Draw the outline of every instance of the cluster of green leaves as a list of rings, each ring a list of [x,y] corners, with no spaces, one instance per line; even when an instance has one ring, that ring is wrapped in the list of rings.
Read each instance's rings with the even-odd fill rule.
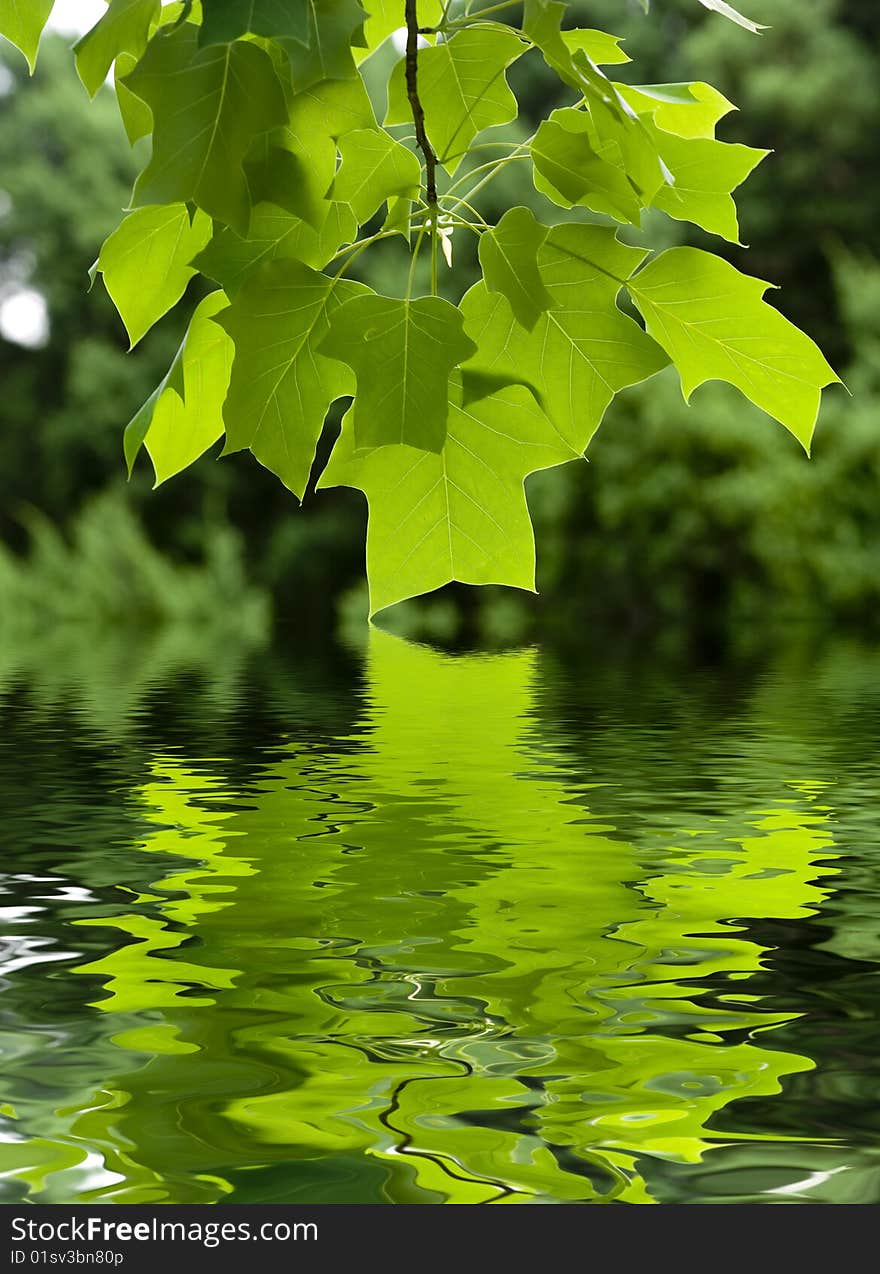
[[[565,25],[571,7],[557,0],[482,5],[473,0],[157,0],[110,0],[107,11],[74,49],[80,78],[93,96],[113,69],[120,112],[130,141],[151,137],[151,157],[135,183],[130,208],[95,262],[134,346],[182,297],[195,274],[211,281],[168,373],[125,430],[128,466],[145,447],[160,483],[183,469],[225,435],[224,453],[248,449],[301,500],[310,482],[363,489],[370,505],[367,556],[372,611],[454,580],[534,587],[534,541],[523,485],[528,474],[581,457],[615,394],[674,363],[686,398],[708,379],[728,381],[789,429],[808,451],[823,388],[838,378],[815,345],[763,299],[768,286],[707,251],[681,246],[655,255],[620,238],[620,225],[637,231],[648,208],[739,244],[734,192],[767,152],[717,140],[716,126],[733,105],[706,83],[635,86],[616,82],[603,69],[628,61],[616,37]],[[540,57],[559,78],[562,105],[522,142],[493,140],[518,112],[506,71],[522,56]],[[548,213],[543,222],[527,207],[510,207],[493,227],[478,210],[480,192],[508,163],[528,162]],[[405,296],[383,296],[347,275],[363,251],[385,239],[399,240],[410,255]],[[0,29],[33,63],[52,0],[22,6],[0,0]],[[440,273],[452,267],[452,240],[466,233],[477,236],[482,277],[455,305],[440,294]],[[354,399],[324,472],[314,472],[317,446],[331,406],[344,397]],[[378,94],[365,64],[390,37],[401,47],[407,45]],[[421,252],[430,254],[431,295],[413,295]],[[699,1],[743,27],[760,28],[721,0]]]

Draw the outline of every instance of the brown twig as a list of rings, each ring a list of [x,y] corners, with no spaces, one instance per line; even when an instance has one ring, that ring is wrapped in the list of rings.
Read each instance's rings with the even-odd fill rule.
[[[417,13],[417,0],[405,0],[405,12],[407,32],[407,39],[405,57],[405,74],[407,93],[413,118],[417,143],[424,157],[426,173],[426,194],[429,207],[436,207],[437,200],[436,177],[437,158],[426,133],[423,107],[420,100],[418,90],[418,45],[419,29]]]

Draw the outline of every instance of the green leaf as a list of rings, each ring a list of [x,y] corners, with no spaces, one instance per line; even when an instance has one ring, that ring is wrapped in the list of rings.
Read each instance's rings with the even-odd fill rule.
[[[219,284],[232,297],[254,271],[273,260],[298,260],[315,269],[323,268],[337,253],[342,245],[353,241],[357,233],[357,220],[348,204],[328,203],[328,211],[322,226],[317,230],[304,221],[270,204],[260,204],[254,210],[248,235],[243,238],[227,227],[215,225],[213,238],[192,264]]]
[[[383,203],[395,197],[417,198],[421,183],[421,164],[414,153],[382,129],[354,130],[342,136],[339,143],[341,165],[333,187],[332,197],[351,205],[359,223],[365,224]]]
[[[561,206],[569,207],[579,204],[620,221],[639,225],[642,206],[620,163],[619,149],[611,145],[597,149],[589,118],[583,111],[567,108],[553,112],[548,120],[541,122],[531,145],[535,187]]]
[[[426,131],[440,162],[453,173],[476,135],[486,128],[507,123],[516,118],[517,102],[507,83],[504,71],[526,51],[526,45],[512,31],[476,28],[459,32],[446,43],[419,50],[418,67],[419,96],[424,109]],[[405,60],[396,64],[389,81],[387,124],[410,123],[412,118],[405,82]]]
[[[199,43],[204,46],[232,41],[248,34],[269,37],[289,37],[307,46],[310,38],[310,0],[202,0],[203,16]]]
[[[475,285],[462,300],[466,331],[477,343],[478,353],[467,363],[464,371],[524,380],[536,386],[548,416],[573,450],[583,452],[616,392],[653,375],[668,362],[660,347],[615,304],[622,285],[644,259],[645,251],[618,242],[611,228],[570,224],[552,228],[538,256],[541,278],[552,300],[552,307],[541,315],[532,332],[523,331],[504,297],[489,294],[482,282]]]
[[[152,111],[147,104],[127,87],[125,79],[136,67],[139,59],[132,54],[123,52],[116,56],[114,71],[114,86],[121,118],[129,141],[132,145],[151,132],[153,125]]]
[[[276,474],[300,499],[304,493],[317,444],[329,406],[336,398],[353,392],[354,380],[349,370],[316,349],[328,330],[328,323],[341,306],[366,292],[364,285],[345,280],[336,280],[295,261],[276,260],[249,279],[218,319],[235,344],[235,358],[224,414],[227,437],[225,453],[249,447],[260,463]]]
[[[541,313],[552,305],[552,298],[543,283],[538,267],[538,252],[547,238],[547,228],[539,224],[530,210],[524,207],[516,207],[506,212],[494,229],[480,237],[479,257],[486,285],[490,291],[502,293],[508,300],[519,323],[529,329],[533,328]]]
[[[586,29],[561,31],[561,24],[566,15],[567,5],[559,0],[525,0],[523,18],[523,33],[540,50],[547,65],[559,75],[565,83],[590,96],[593,91],[611,97],[616,96],[616,90],[598,69],[598,64],[616,64],[629,62],[628,56],[619,49],[619,39],[603,32]]]
[[[621,38],[599,30],[583,28],[571,30],[561,30],[560,35],[563,42],[572,54],[582,50],[593,63],[599,66],[624,64],[630,61],[628,55],[620,48]]]
[[[329,334],[320,346],[320,353],[345,362],[354,370],[357,380],[358,413],[357,446],[379,446],[390,443],[399,443],[439,453],[445,440],[448,408],[449,373],[476,350],[471,340],[464,335],[462,315],[458,308],[438,297],[423,297],[412,300],[398,300],[373,294],[352,299],[332,315]]]
[[[458,375],[451,379],[447,438],[440,454],[398,445],[361,449],[356,417],[360,402],[350,412],[318,487],[349,485],[365,491],[369,504],[367,555],[371,613],[454,580],[475,584],[497,583],[534,590],[535,548],[523,483],[528,474],[575,458],[528,392],[514,385],[464,408]]]
[[[160,0],[110,0],[108,9],[99,20],[79,41],[74,47],[77,71],[90,96],[94,97],[106,80],[111,67],[120,53],[130,53],[137,61],[146,47],[152,25],[158,19],[161,6]]]
[[[153,113],[153,150],[150,162],[134,184],[133,205],[193,201],[215,218],[246,234],[252,204],[243,165],[256,136],[286,122],[287,108],[270,57],[252,42],[239,41],[198,51],[198,28],[186,22],[174,31],[155,35],[138,65],[125,81],[128,88],[147,103]]]
[[[770,284],[742,274],[721,258],[693,248],[683,247],[667,250],[641,270],[627,285],[651,335],[664,347],[678,370],[686,401],[697,387],[709,380],[723,380],[737,387],[745,396],[787,427],[808,452],[821,400],[821,388],[840,381],[815,344],[762,298]]]
[[[735,108],[718,90],[702,82],[679,84],[635,86],[620,84],[615,86],[620,94],[640,114],[651,114],[657,126],[667,132],[686,138],[714,138],[717,122]]]
[[[751,32],[756,34],[768,28],[745,17],[724,0],[698,0],[705,8],[718,13]]]
[[[103,275],[105,285],[124,323],[132,348],[156,321],[177,303],[197,269],[192,260],[211,238],[212,221],[198,209],[192,219],[184,203],[135,210],[128,215],[104,243],[96,265]]]
[[[290,102],[288,124],[257,139],[248,156],[245,167],[254,204],[265,202],[272,203],[309,223],[323,243],[326,239],[322,232],[331,216],[327,195],[335,177],[337,162],[337,139],[355,130],[379,130],[362,78],[357,76],[351,80],[326,80],[296,94]],[[353,237],[356,227],[336,241],[326,261],[341,243]],[[324,261],[312,261],[311,255],[302,257],[310,264],[324,265]]]
[[[372,54],[393,32],[405,28],[403,0],[364,0],[364,6],[370,15],[364,27],[365,48],[354,50],[356,63],[361,61]],[[443,14],[444,5],[443,0],[418,0],[418,12],[419,22],[422,27],[432,27],[438,25]]]
[[[309,29],[307,43],[282,39],[281,43],[288,53],[293,84],[298,92],[324,80],[353,78],[357,73],[351,49],[352,44],[364,46],[365,42],[363,30],[367,15],[357,0],[310,0],[308,7]]]
[[[523,33],[541,52],[548,65],[569,83],[576,74],[572,58],[572,50],[563,38],[560,30],[561,24],[566,15],[566,5],[558,0],[525,0],[523,16]]]
[[[254,205],[269,202],[306,221],[317,230],[323,225],[328,209],[326,196],[336,170],[337,153],[335,144],[329,136],[316,132],[310,138],[301,140],[289,129],[279,129],[258,138],[244,163],[251,199]]]
[[[191,464],[219,438],[223,431],[222,406],[229,382],[233,351],[232,342],[213,318],[227,304],[223,292],[215,291],[204,298],[194,312],[184,339],[167,375],[127,427],[125,434],[125,453],[130,472],[141,446],[145,445],[152,460],[158,485]]]
[[[622,99],[617,99],[616,91],[614,101],[590,100],[587,119],[595,150],[607,160],[619,166],[634,189],[643,205],[648,207],[664,184],[672,184],[672,178],[658,152],[655,138],[644,123]],[[626,107],[627,114],[618,109],[620,104]]]
[[[653,205],[677,220],[690,222],[711,233],[717,234],[734,243],[740,243],[737,212],[732,193],[770,152],[736,144],[729,144],[711,139],[680,138],[666,133],[649,123],[659,153],[674,177],[674,184],[662,186],[655,197]]]
[[[33,74],[36,63],[40,38],[54,4],[54,0],[0,0],[0,34],[20,50],[25,57],[31,74]]]
[[[297,92],[290,103],[287,125],[294,134],[304,141],[316,134],[337,139],[350,130],[376,128],[377,122],[363,79],[358,75],[353,78],[339,80],[329,79]]]

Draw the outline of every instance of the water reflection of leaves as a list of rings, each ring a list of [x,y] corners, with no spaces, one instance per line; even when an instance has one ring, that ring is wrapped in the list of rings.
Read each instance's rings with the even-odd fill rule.
[[[797,917],[820,904],[831,836],[820,789],[749,782],[735,804],[681,832],[666,824],[639,843],[616,832],[619,772],[589,774],[535,716],[536,652],[449,658],[376,633],[369,654],[367,713],[357,737],[319,746],[305,740],[277,751],[255,783],[234,789],[169,755],[156,756],[139,793],[156,827],[145,848],[172,857],[171,870],[113,922],[125,941],[78,969],[104,987],[95,1003],[107,1024],[100,1092],[83,1093],[55,1116],[56,1138],[33,1143],[34,1158],[12,1170],[35,1191],[46,1183],[46,1145],[58,1146],[57,1179],[41,1197],[65,1198],[74,1187],[90,1198],[136,1201],[246,1197],[255,1172],[286,1183],[282,1198],[369,1197],[405,1201],[652,1200],[652,1181],[665,1164],[698,1164],[711,1147],[738,1139],[713,1127],[733,1100],[777,1093],[785,1076],[812,1066],[810,1059],[774,1049],[769,1029],[789,1019],[747,993],[766,952],[744,929],[749,916]],[[104,1167],[89,1177],[70,1175],[70,1146]]]

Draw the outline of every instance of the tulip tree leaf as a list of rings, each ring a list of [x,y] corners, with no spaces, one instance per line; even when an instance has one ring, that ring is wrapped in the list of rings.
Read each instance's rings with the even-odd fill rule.
[[[714,138],[716,126],[719,120],[735,109],[726,97],[710,85],[700,82],[681,84],[637,86],[617,84],[616,89],[638,114],[650,114],[658,128],[682,138]]]
[[[308,0],[308,40],[281,40],[289,56],[292,79],[297,91],[301,91],[320,81],[351,78],[357,75],[351,45],[363,47],[365,43],[363,30],[367,15],[357,0]]]
[[[547,64],[569,84],[578,85],[582,82],[582,64],[575,60],[575,53],[584,54],[594,66],[625,63],[631,59],[619,48],[619,39],[604,32],[590,29],[560,30],[568,6],[560,0],[524,0],[523,32],[542,53]]]
[[[231,296],[237,292],[251,274],[272,260],[298,260],[315,269],[323,268],[336,254],[342,245],[351,241],[357,233],[357,222],[349,206],[341,203],[331,203],[321,227],[317,230],[304,221],[270,204],[260,204],[254,209],[247,237],[240,236],[228,227],[215,225],[212,239],[194,261],[199,270],[217,283]]]
[[[126,85],[125,77],[131,73],[137,65],[138,58],[131,53],[123,52],[117,55],[114,67],[114,84],[120,115],[128,140],[132,144],[149,135],[153,125],[152,111],[147,103],[133,93]]]
[[[404,27],[404,13],[401,0],[364,0],[364,7],[368,12],[369,16],[364,29],[365,47],[353,49],[355,61],[360,61],[371,54],[394,32]],[[424,27],[434,27],[441,19],[444,7],[443,0],[419,0],[418,5],[419,22]]]
[[[543,283],[538,266],[538,252],[547,238],[547,228],[539,224],[532,213],[526,207],[516,207],[504,214],[494,229],[481,237],[479,248],[479,256],[487,289],[502,293],[507,299],[519,323],[529,329],[533,328],[541,313],[552,305],[552,299]]]
[[[319,348],[319,352],[347,363],[355,371],[360,415],[356,428],[357,446],[378,446],[395,443],[435,452],[441,451],[446,433],[449,376],[454,367],[474,353],[474,344],[464,333],[461,311],[440,297],[397,300],[372,294],[355,298],[332,314],[329,333]]]
[[[619,243],[610,228],[570,224],[552,228],[538,255],[539,274],[553,302],[529,333],[521,328],[505,298],[490,294],[480,282],[462,300],[466,331],[478,345],[478,352],[464,370],[528,382],[536,387],[545,410],[572,449],[581,453],[600,423],[608,405],[619,390],[648,378],[669,362],[661,349],[633,320],[619,310],[615,302],[623,284],[644,258],[645,251]]]
[[[124,323],[133,347],[157,320],[179,301],[189,281],[198,272],[192,260],[209,241],[212,231],[211,220],[198,209],[192,219],[184,203],[138,209],[130,213],[104,243],[97,264],[107,289]]]
[[[270,37],[289,37],[307,46],[310,38],[310,0],[202,0],[203,18],[200,33],[200,42],[203,46],[231,41],[248,34]]]
[[[294,260],[276,260],[250,277],[218,319],[235,344],[235,357],[224,415],[227,438],[225,453],[247,448],[301,499],[305,490],[316,447],[331,402],[353,391],[355,381],[348,367],[316,350],[338,308],[367,291],[363,285],[349,280],[335,280]]]
[[[315,134],[337,139],[350,130],[377,127],[374,111],[363,80],[359,75],[351,79],[328,79],[298,91],[289,104],[289,116],[286,126],[304,142]]]
[[[223,292],[215,291],[204,298],[194,312],[185,337],[169,372],[126,429],[125,450],[130,470],[141,447],[145,445],[153,464],[157,486],[198,459],[223,433],[222,407],[229,383],[233,352],[232,343],[213,317],[227,305]]]
[[[153,115],[153,157],[135,183],[133,205],[194,201],[213,217],[246,234],[252,204],[243,165],[255,136],[287,121],[284,98],[269,56],[248,40],[198,50],[198,28],[187,22],[177,29],[154,36],[139,64],[126,80],[127,87],[149,105]]]
[[[327,213],[326,195],[336,170],[336,146],[329,136],[317,132],[306,138],[298,137],[289,127],[263,134],[253,145],[244,165],[251,199],[254,205],[265,202],[272,203],[301,218],[317,229],[322,225]]]
[[[763,25],[755,22],[745,17],[724,0],[698,0],[704,7],[720,14],[747,30],[756,34],[763,30],[768,29]]]
[[[560,33],[561,39],[572,54],[580,51],[585,53],[593,63],[599,66],[624,64],[631,60],[620,47],[621,39],[600,30],[584,29],[562,30]]]
[[[440,161],[450,172],[454,172],[476,135],[486,128],[510,122],[517,115],[517,102],[506,80],[505,71],[526,51],[526,46],[513,31],[474,29],[458,32],[448,42],[420,51],[418,69],[419,96],[424,109],[427,133]],[[409,123],[412,117],[406,89],[404,61],[396,65],[389,82],[387,124]]]
[[[723,380],[737,387],[750,400],[780,422],[809,450],[823,387],[840,381],[815,344],[762,298],[770,284],[745,275],[720,258],[692,247],[670,248],[647,265],[626,285],[652,336],[665,349],[679,373],[685,400],[706,380]]]
[[[36,63],[40,38],[54,4],[54,0],[0,0],[0,34],[18,48],[26,58],[30,72],[33,74]]]
[[[619,221],[639,225],[643,205],[623,168],[620,152],[615,143],[598,143],[585,112],[568,108],[555,112],[539,126],[531,146],[536,188],[563,207],[581,205]]]
[[[711,139],[694,138],[684,139],[653,129],[658,151],[674,177],[674,184],[661,186],[652,204],[675,219],[690,222],[735,243],[739,243],[739,228],[737,212],[732,193],[742,183],[769,152],[737,144],[729,144]]]
[[[393,445],[362,449],[357,440],[356,407],[349,414],[319,486],[349,485],[365,491],[369,504],[367,552],[371,613],[454,580],[475,584],[499,583],[534,591],[535,554],[534,539],[523,486],[527,474],[574,459],[575,453],[559,435],[527,390],[514,385],[464,407],[458,375],[451,379],[447,437],[440,453]]]
[[[254,143],[244,165],[253,204],[269,202],[306,221],[319,235],[331,216],[327,196],[336,173],[337,159],[336,139],[358,130],[379,131],[363,81],[359,76],[350,80],[326,80],[296,94],[290,103],[288,120],[284,127],[262,135]],[[358,226],[353,224],[347,237],[354,237]],[[309,257],[302,257],[309,264],[315,264]]]
[[[111,67],[120,53],[129,53],[137,60],[146,48],[152,26],[158,19],[161,6],[160,0],[110,0],[109,7],[96,24],[79,40],[74,49],[77,71],[90,96],[94,97],[106,80]]]
[[[333,187],[333,197],[351,206],[359,223],[365,223],[386,200],[398,197],[416,198],[421,184],[421,164],[414,153],[381,129],[348,131],[339,141],[339,150],[342,163]]]

